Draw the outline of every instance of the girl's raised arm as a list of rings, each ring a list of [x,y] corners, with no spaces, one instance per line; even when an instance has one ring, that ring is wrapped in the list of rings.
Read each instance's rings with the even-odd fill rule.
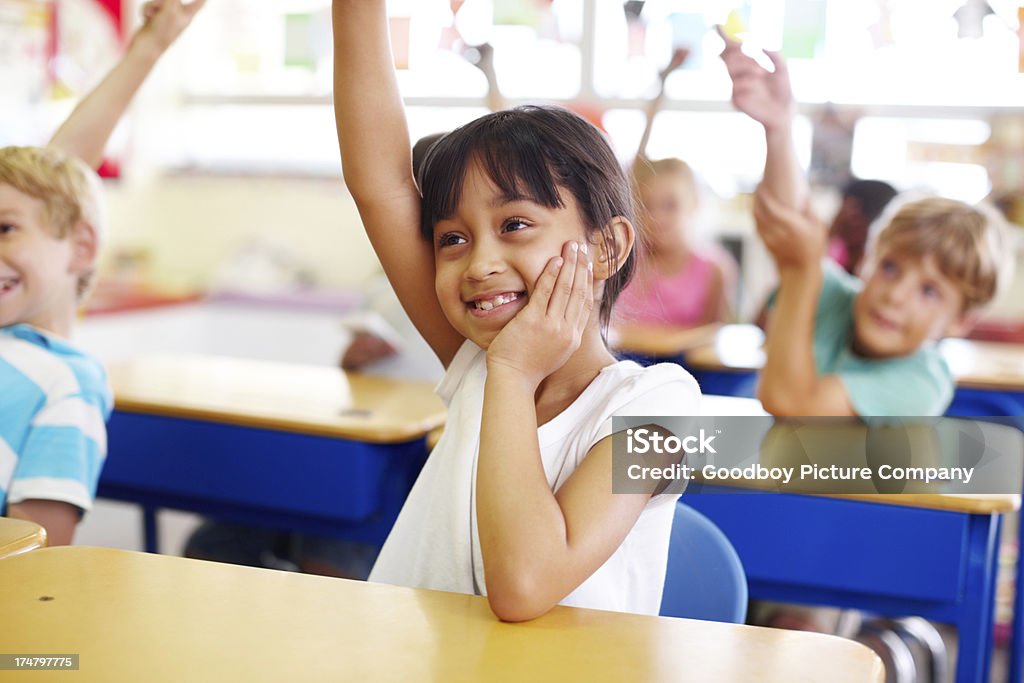
[[[333,0],[334,50],[334,106],[345,181],[355,201],[368,236],[401,303],[415,325],[446,367],[463,340],[443,315],[434,290],[433,246],[419,235],[420,198],[413,178],[408,131],[391,57],[385,0]]]

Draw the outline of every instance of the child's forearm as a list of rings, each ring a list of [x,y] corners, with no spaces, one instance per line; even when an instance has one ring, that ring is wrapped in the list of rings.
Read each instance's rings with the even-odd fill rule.
[[[785,205],[801,211],[808,199],[809,193],[808,183],[798,161],[792,135],[791,120],[765,129],[766,141],[766,157],[763,181],[763,185],[772,196]]]
[[[529,619],[545,612],[569,591],[558,591],[555,567],[566,567],[567,529],[565,517],[548,484],[542,463],[537,438],[537,419],[534,401],[537,387],[514,372],[505,372],[500,368],[489,368],[486,384],[476,485],[478,529],[485,568],[488,595],[495,613],[507,620]]]
[[[7,515],[12,518],[30,521],[43,527],[46,532],[47,546],[69,545],[72,543],[74,532],[80,517],[79,509],[73,505],[60,501],[37,499],[32,499],[8,506]]]
[[[780,283],[776,302],[766,334],[766,360],[759,386],[759,397],[767,411],[777,415],[801,414],[801,400],[813,395],[818,378],[813,352],[814,322],[823,276],[820,263],[815,263],[812,267],[783,270],[780,274]]]
[[[111,134],[136,93],[163,52],[159,47],[148,40],[132,40],[125,55],[97,86],[77,105],[69,117],[51,138],[49,145],[79,157],[93,168],[98,168],[103,159],[103,152]]]
[[[334,106],[345,181],[356,202],[362,204],[416,191],[412,176],[410,143],[403,106],[394,71],[385,0],[333,0],[334,51]]]

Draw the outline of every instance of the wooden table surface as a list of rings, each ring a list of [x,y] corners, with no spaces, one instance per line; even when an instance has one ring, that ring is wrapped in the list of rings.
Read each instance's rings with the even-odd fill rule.
[[[47,542],[47,536],[44,528],[30,521],[5,517],[0,517],[0,559],[8,557],[46,546]]]
[[[713,342],[716,333],[722,326],[717,323],[688,328],[666,325],[640,324],[620,324],[613,328],[610,337],[610,343],[613,348],[632,353],[653,356],[672,356],[681,354],[694,348]]]
[[[959,387],[964,387],[1019,392],[1024,391],[1024,344],[996,342],[987,342],[951,338],[943,340],[940,344],[940,349],[952,371]]]
[[[853,641],[820,634],[562,607],[523,625],[497,622],[483,597],[403,588],[101,548],[59,547],[24,554],[0,562],[0,600],[8,627],[4,639],[4,652],[80,654],[79,672],[35,672],[33,680],[260,681],[586,681],[691,681],[723,683],[818,681],[833,683],[883,681],[883,664],[872,651]]]
[[[350,439],[371,443],[395,443],[418,438],[444,423],[445,409],[428,382],[407,381],[349,373],[326,366],[302,365],[214,356],[180,354],[139,357],[110,363],[108,369],[118,411],[207,420],[222,423]]]

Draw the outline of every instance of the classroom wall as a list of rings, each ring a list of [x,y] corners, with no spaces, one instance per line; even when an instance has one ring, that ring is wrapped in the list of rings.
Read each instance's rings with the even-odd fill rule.
[[[341,179],[316,179],[257,177],[227,177],[171,174],[142,181],[123,181],[108,183],[109,231],[100,273],[116,268],[118,253],[131,252],[145,254],[138,266],[140,282],[149,287],[177,292],[206,291],[213,282],[221,265],[243,246],[257,242],[291,253],[295,261],[308,265],[317,286],[346,289],[360,286],[380,267],[360,225],[355,206]]]
[[[329,289],[359,289],[378,271],[379,265],[362,229],[355,206],[341,179],[230,176],[172,174],[143,180],[127,180],[108,183],[109,231],[102,268],[109,273],[119,252],[145,252],[146,258],[139,271],[143,285],[161,291],[186,293],[209,291],[225,261],[245,245],[256,242],[288,251],[299,262],[308,265],[317,286]],[[755,235],[748,202],[726,202],[716,213],[717,230],[744,237],[746,257],[740,318],[750,319],[773,280],[770,263]],[[1017,266],[1014,280],[987,313],[995,318],[1019,318],[1024,305],[1024,235],[1017,228],[1014,237]]]

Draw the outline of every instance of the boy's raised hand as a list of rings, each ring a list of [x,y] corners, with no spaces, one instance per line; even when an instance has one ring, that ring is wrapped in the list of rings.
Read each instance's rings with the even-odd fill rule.
[[[527,304],[498,334],[490,344],[487,351],[488,368],[500,367],[513,370],[535,386],[562,366],[579,347],[594,305],[593,267],[586,243],[569,241],[563,245],[562,255],[551,259],[539,277]]]
[[[141,10],[144,22],[133,38],[133,42],[139,42],[148,43],[161,52],[165,51],[180,35],[188,26],[197,12],[202,8],[207,0],[193,0],[187,4],[179,0],[150,0],[143,5]]]
[[[752,58],[742,52],[741,43],[728,36],[722,28],[717,26],[718,33],[726,43],[721,55],[733,84],[732,102],[737,109],[760,123],[768,130],[790,125],[795,112],[795,105],[787,67],[780,53],[772,51],[764,51],[774,65],[774,71],[769,71]]]
[[[814,267],[820,262],[826,252],[827,230],[807,203],[801,211],[795,210],[776,199],[762,186],[755,192],[754,213],[758,233],[774,260],[779,271]]]
[[[104,148],[118,121],[122,116],[139,88],[161,56],[188,25],[206,0],[197,0],[185,4],[179,0],[152,0],[143,6],[144,24],[133,37],[126,53],[97,86],[86,95],[51,139],[49,145],[79,157],[93,168],[98,168],[103,160]]]

